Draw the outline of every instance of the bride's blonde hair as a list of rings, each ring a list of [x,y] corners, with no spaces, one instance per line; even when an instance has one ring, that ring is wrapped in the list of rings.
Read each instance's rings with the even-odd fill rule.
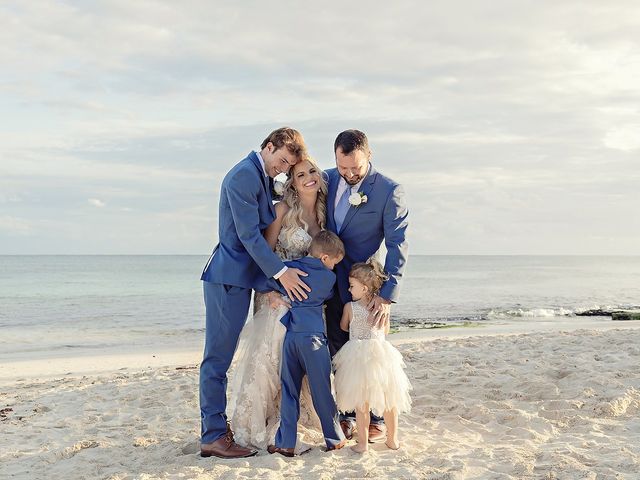
[[[282,230],[287,234],[301,226],[308,231],[309,225],[304,221],[302,205],[298,200],[298,195],[293,185],[293,175],[294,165],[284,185],[284,191],[282,200],[289,208],[282,221]],[[328,187],[324,172],[318,166],[315,160],[309,156],[305,156],[300,163],[307,161],[320,173],[320,187],[318,191],[315,207],[316,218],[321,229],[325,230],[326,222],[326,203]]]

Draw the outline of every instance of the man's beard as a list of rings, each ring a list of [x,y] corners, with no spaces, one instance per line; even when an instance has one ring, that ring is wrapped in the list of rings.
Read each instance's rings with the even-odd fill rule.
[[[354,177],[351,179],[347,179],[345,176],[341,175],[345,182],[350,185],[353,186],[357,185],[362,179],[362,177],[358,176],[359,177]]]

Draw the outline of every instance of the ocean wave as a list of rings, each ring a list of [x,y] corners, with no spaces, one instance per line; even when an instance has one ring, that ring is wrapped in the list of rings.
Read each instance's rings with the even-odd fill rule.
[[[586,307],[548,307],[526,308],[498,309],[491,309],[486,315],[486,319],[490,320],[494,319],[517,318],[544,318],[563,317],[586,316],[610,316],[614,312],[624,310],[635,310],[640,308],[639,306],[626,304],[620,305],[604,305],[606,306],[593,305]]]
[[[571,316],[575,313],[573,309],[560,307],[561,308],[538,308],[526,309],[520,308],[503,310],[497,309],[492,309],[486,314],[488,319],[515,318],[542,318]]]
[[[594,304],[586,306],[534,306],[530,307],[522,306],[498,306],[486,308],[478,307],[476,311],[459,312],[432,311],[422,314],[414,308],[410,311],[392,312],[391,323],[397,325],[414,326],[441,323],[486,322],[514,319],[545,319],[590,316],[610,317],[613,312],[624,310],[640,310],[640,305],[619,303],[612,305],[600,305]]]

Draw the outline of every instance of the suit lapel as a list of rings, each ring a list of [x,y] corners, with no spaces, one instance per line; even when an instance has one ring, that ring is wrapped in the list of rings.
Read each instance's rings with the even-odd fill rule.
[[[340,178],[340,177],[335,170],[334,174],[329,177],[328,187],[327,204],[327,223],[331,222],[331,225],[335,227],[335,221],[334,217],[335,203],[336,194]]]
[[[276,216],[275,208],[273,200],[270,186],[268,182],[265,186],[268,204],[270,211],[273,217],[274,220]]]
[[[265,190],[269,208],[275,219],[275,208],[273,203],[270,178],[269,176],[265,174],[259,159],[256,153],[252,151],[249,155],[250,159],[257,169],[260,177],[262,179],[262,183]]]
[[[377,173],[372,164],[370,164],[370,168],[369,173],[365,178],[358,191],[365,195],[369,196],[374,184]],[[361,205],[357,207],[351,206],[348,210],[343,223],[341,229],[339,233],[343,232],[357,212],[363,206]]]
[[[273,179],[270,178],[272,177],[266,176],[264,186],[265,184],[265,189],[269,206],[269,208],[275,220],[276,213],[272,195],[273,187]]]

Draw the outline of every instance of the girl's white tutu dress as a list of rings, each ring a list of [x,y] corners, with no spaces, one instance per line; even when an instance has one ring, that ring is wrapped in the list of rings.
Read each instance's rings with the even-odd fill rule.
[[[349,328],[350,340],[337,352],[333,360],[335,371],[334,382],[338,409],[343,412],[351,412],[357,409],[363,409],[366,402],[374,414],[382,416],[385,410],[397,409],[398,413],[409,412],[411,405],[410,391],[412,387],[403,369],[405,365],[400,352],[387,341],[383,330],[373,328],[368,321],[369,311],[358,302],[351,302],[352,318]]]

